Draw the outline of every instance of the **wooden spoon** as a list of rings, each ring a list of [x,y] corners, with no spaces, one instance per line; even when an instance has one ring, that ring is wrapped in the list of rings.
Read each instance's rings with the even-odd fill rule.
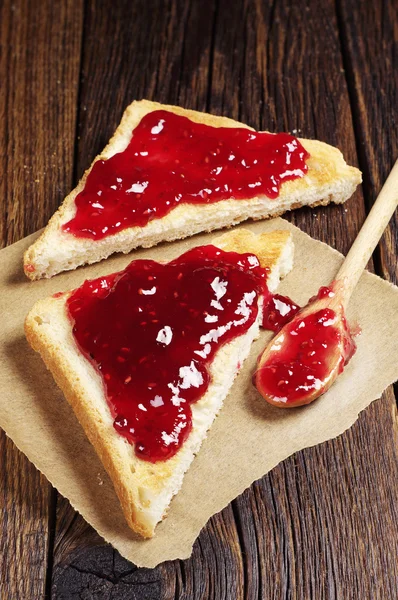
[[[356,347],[345,318],[345,311],[353,291],[375,248],[398,204],[398,159],[334,280],[328,287],[321,288],[316,296],[287,323],[271,341],[259,358],[257,371],[254,376],[254,384],[267,402],[280,407],[294,407],[310,403],[328,390],[353,354]]]

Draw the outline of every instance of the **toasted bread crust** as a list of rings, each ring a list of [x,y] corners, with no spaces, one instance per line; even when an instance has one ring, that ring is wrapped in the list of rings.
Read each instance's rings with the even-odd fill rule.
[[[309,151],[308,172],[305,177],[284,183],[281,187],[279,196],[274,200],[264,197],[255,197],[245,200],[228,199],[205,205],[184,204],[175,208],[161,219],[154,219],[144,227],[131,227],[96,241],[76,237],[61,230],[62,225],[72,218],[76,212],[74,200],[83,188],[93,165],[97,160],[109,158],[127,147],[134,129],[145,115],[152,111],[160,109],[188,117],[193,121],[216,127],[248,127],[231,119],[143,100],[134,102],[127,107],[119,125],[110,141],[101,154],[97,156],[76,187],[65,199],[63,203],[50,220],[43,233],[26,252],[24,258],[24,271],[31,280],[43,277],[50,277],[59,272],[104,259],[114,252],[128,252],[137,247],[150,247],[162,241],[172,241],[193,235],[202,231],[209,231],[233,225],[250,218],[259,219],[278,216],[289,210],[305,205],[314,206],[331,202],[341,203],[350,197],[361,180],[360,170],[346,164],[340,150],[319,141],[300,139],[301,143]]]
[[[276,230],[272,232],[272,244],[268,244],[269,237],[269,233],[265,233],[257,235],[249,230],[243,229],[235,229],[215,238],[213,241],[214,245],[226,251],[232,251],[243,254],[246,253],[252,253],[256,255],[260,262],[262,268],[272,269],[277,262],[284,248],[290,237],[290,232],[286,230]]]
[[[61,295],[40,300],[33,307],[25,320],[25,331],[28,342],[40,355],[67,399],[100,458],[113,483],[128,524],[132,529],[144,537],[152,537],[157,522],[164,516],[171,498],[180,488],[183,476],[192,461],[217,413],[238,369],[237,364],[246,358],[252,341],[258,332],[258,321],[244,342],[246,334],[235,339],[221,348],[211,366],[211,383],[205,395],[193,407],[193,430],[179,452],[168,461],[152,464],[140,459],[135,455],[133,447],[115,431],[100,376],[91,363],[80,353],[73,338],[71,325],[66,312],[66,301],[71,292],[66,292]],[[270,274],[286,272],[292,265],[291,252],[291,232],[277,231],[256,236],[252,232],[232,231],[213,241],[214,244],[226,250],[236,250],[256,253],[262,265],[268,267]],[[227,381],[227,388],[222,390],[222,398],[215,403],[214,397],[220,394],[223,376]],[[284,269],[280,263],[285,253],[290,250]],[[166,496],[161,494],[170,487]]]

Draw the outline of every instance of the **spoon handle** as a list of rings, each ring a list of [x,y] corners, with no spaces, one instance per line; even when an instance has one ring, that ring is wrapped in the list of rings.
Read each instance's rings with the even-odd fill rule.
[[[375,202],[359,233],[345,259],[335,279],[344,282],[343,300],[344,304],[346,305],[357,283],[371,256],[398,204],[398,160],[397,160]]]

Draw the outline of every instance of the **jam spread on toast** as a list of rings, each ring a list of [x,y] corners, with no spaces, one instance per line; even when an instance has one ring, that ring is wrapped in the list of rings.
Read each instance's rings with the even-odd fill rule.
[[[174,455],[184,442],[192,428],[191,404],[199,400],[206,393],[210,380],[209,365],[220,346],[245,333],[257,318],[259,296],[267,297],[266,274],[255,255],[226,252],[210,245],[195,248],[166,264],[160,264],[152,260],[134,260],[123,271],[85,283],[67,298],[67,308],[73,327],[73,336],[80,350],[100,373],[116,430],[134,445],[137,456],[151,462],[168,459]]]
[[[306,159],[310,156],[298,139],[286,133],[274,134],[253,131],[242,127],[214,127],[194,122],[187,118],[165,110],[156,110],[145,115],[133,131],[131,140],[125,150],[114,155],[110,158],[97,160],[88,175],[83,190],[75,197],[76,215],[63,226],[63,230],[76,236],[98,240],[124,229],[135,226],[144,227],[150,220],[162,218],[179,205],[188,204],[202,205],[228,199],[246,199],[258,196],[266,196],[272,199],[278,197],[281,183],[302,177],[307,173]]]
[[[259,366],[254,376],[254,383],[264,397],[272,398],[275,404],[294,405],[304,394],[319,390],[321,394],[330,373],[329,359],[335,352],[339,352],[338,369],[340,374],[356,350],[356,345],[343,313],[339,314],[327,307],[289,322],[293,315],[288,319],[284,329],[283,338],[275,342],[275,351],[270,353],[264,364],[261,364],[261,354],[259,358]],[[334,294],[330,288],[323,286],[312,300],[321,299]],[[278,325],[275,331],[279,331],[283,327]],[[274,297],[270,297],[268,304],[272,303]],[[300,309],[294,305],[295,314]],[[338,325],[342,320],[342,327]]]

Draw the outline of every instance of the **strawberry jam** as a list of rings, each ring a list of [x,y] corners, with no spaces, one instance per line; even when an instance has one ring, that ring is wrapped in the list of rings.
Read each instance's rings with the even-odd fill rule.
[[[309,395],[314,391],[319,391],[319,396],[330,376],[330,358],[336,351],[340,353],[338,364],[338,373],[342,372],[345,366],[352,356],[356,347],[344,318],[328,307],[301,318],[297,318],[285,327],[283,337],[276,341],[264,365],[260,365],[255,375],[255,384],[263,396],[270,399],[276,404],[293,405],[305,395]],[[321,288],[319,298],[327,295],[326,288]],[[343,320],[343,329],[337,326],[339,319]]]
[[[274,294],[269,296],[268,302],[264,303],[262,326],[265,329],[277,332],[296,315],[300,308],[300,306],[296,304],[288,297],[277,294]]]
[[[133,131],[131,139],[126,149],[106,160],[96,160],[87,178],[84,188],[75,198],[76,210],[75,217],[63,226],[64,231],[79,237],[100,239],[132,226],[145,226],[150,220],[161,218],[181,204],[206,204],[228,199],[246,199],[262,195],[271,198],[277,198],[282,182],[305,176],[307,169],[306,161],[309,155],[297,138],[285,133],[275,134],[254,131],[244,128],[218,128],[196,123],[185,117],[163,110],[158,110],[147,114]]]
[[[162,265],[151,260],[138,260],[131,262],[125,270],[109,276],[86,282],[71,294],[67,302],[75,340],[79,348],[101,375],[116,430],[130,442],[134,443],[137,456],[151,462],[168,459],[178,451],[191,430],[191,404],[199,400],[207,390],[210,379],[209,369],[213,356],[220,346],[246,332],[257,318],[259,297],[266,294],[266,271],[260,267],[256,255],[225,252],[212,246],[202,246],[189,251],[167,264]]]

